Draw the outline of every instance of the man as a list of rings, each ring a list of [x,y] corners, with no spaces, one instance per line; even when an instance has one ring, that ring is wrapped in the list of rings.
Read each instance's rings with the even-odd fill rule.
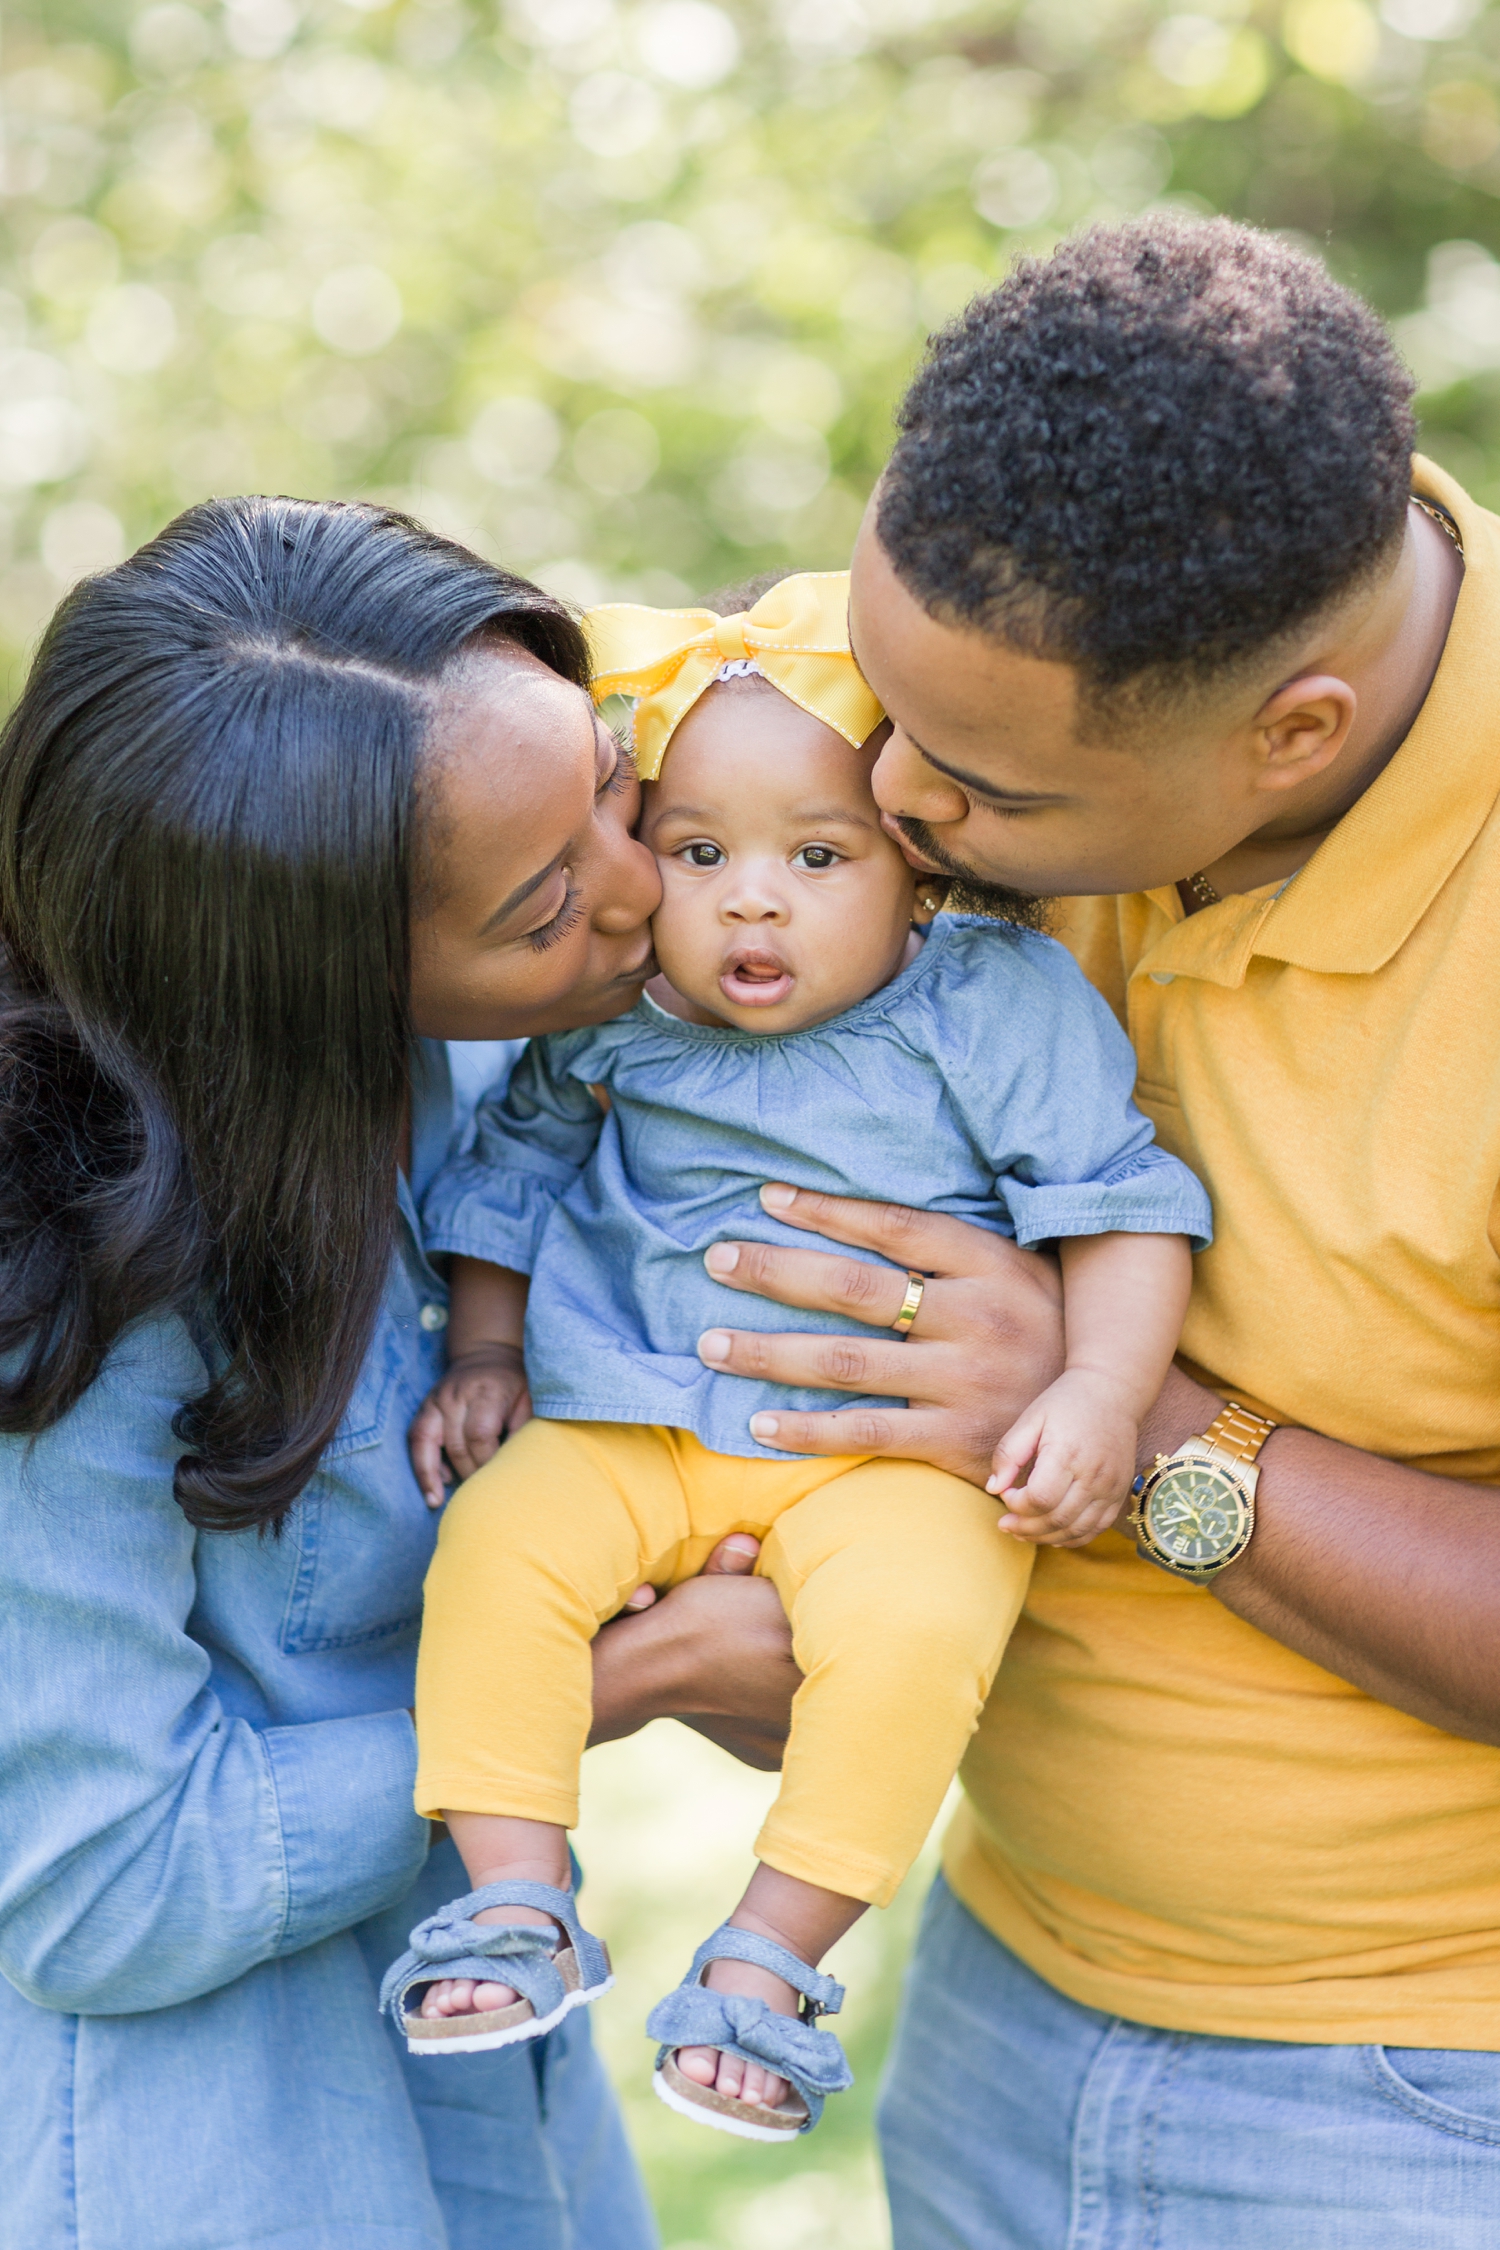
[[[994,906],[1010,891],[1066,898],[1058,930],[1126,1020],[1140,1057],[1139,1101],[1214,1193],[1217,1239],[1200,1259],[1183,1352],[1143,1436],[1139,1518],[1077,1552],[1048,1548],[965,1772],[966,1792],[914,1963],[882,2120],[898,2250],[1475,2250],[1500,2240],[1500,1239],[1500,523],[1411,453],[1410,385],[1377,321],[1306,256],[1249,229],[1154,219],[1093,234],[1021,269],[934,342],[858,544],[850,608],[854,649],[894,723],[875,791],[913,857]],[[974,1460],[1002,1414],[961,1398],[964,1322],[999,1294],[1023,1391],[1055,1350],[1055,1310],[1036,1271],[954,1247],[951,1224],[885,1217],[857,1237],[928,1273],[928,1360],[892,1344],[834,1372],[811,1340],[734,1338],[728,1365],[909,1395],[914,1407],[838,1432],[827,1417],[786,1417],[778,1443],[815,1452],[864,1445]],[[820,1301],[811,1266],[743,1259],[743,1284],[793,1302]],[[856,1239],[846,1217],[799,1198],[819,1231]],[[991,1311],[986,1364],[1008,1358]]]

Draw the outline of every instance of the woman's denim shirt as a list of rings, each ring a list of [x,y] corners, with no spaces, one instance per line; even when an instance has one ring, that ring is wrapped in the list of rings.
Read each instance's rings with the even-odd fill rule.
[[[423,1044],[416,1057],[412,1183],[402,1182],[399,1239],[377,1331],[346,1419],[280,1537],[195,1533],[172,1498],[175,1410],[204,1383],[204,1362],[176,1318],[141,1325],[120,1343],[80,1404],[38,1440],[0,1439],[4,1631],[0,1636],[0,2093],[12,2152],[68,2141],[64,2171],[80,2193],[86,2169],[100,2201],[91,2227],[66,2213],[52,2158],[11,2169],[0,2245],[133,2241],[112,2210],[137,2168],[151,2166],[161,2243],[263,2240],[257,2190],[223,2234],[184,2202],[202,2189],[163,2160],[179,2119],[226,2176],[264,2170],[291,2244],[305,2241],[295,2218],[299,2175],[335,2163],[322,2121],[307,2112],[342,2075],[345,2156],[370,2135],[372,2164],[413,2125],[404,2100],[383,2120],[380,2102],[400,2089],[357,1950],[316,1946],[406,1896],[425,1863],[430,1832],[411,1810],[416,1748],[410,1717],[422,1583],[437,1528],[408,1466],[407,1423],[441,1367],[447,1291],[420,1251],[411,1196],[464,1141],[482,1084],[503,1075],[516,1050]],[[102,2023],[87,2045],[76,2019],[116,2019],[138,2012],[112,2048]],[[281,2081],[285,2108],[274,2137],[253,2120]],[[330,2041],[305,2103],[292,2086],[321,2041]],[[439,2239],[414,2210],[412,2242]]]

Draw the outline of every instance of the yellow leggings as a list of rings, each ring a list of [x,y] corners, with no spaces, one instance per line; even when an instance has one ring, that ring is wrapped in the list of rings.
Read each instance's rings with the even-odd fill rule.
[[[1028,1585],[1033,1550],[997,1530],[998,1502],[972,1485],[933,1467],[865,1457],[779,1461],[713,1455],[691,1434],[670,1428],[532,1420],[449,1502],[427,1584],[417,1684],[418,1811],[465,1810],[575,1826],[579,1764],[591,1721],[590,1640],[642,1581],[664,1588],[695,1574],[720,1538],[741,1530],[764,1540],[757,1569],[774,1583],[787,1611],[804,1683],[796,1696],[780,1791],[755,1845],[757,1857],[786,1874],[872,1904],[887,1905],[924,1840],[976,1723]]]

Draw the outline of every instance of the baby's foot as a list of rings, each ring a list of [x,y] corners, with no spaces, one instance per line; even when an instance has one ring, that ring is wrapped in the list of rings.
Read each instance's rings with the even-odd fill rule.
[[[428,1987],[420,2008],[421,2017],[429,2020],[473,2013],[486,2013],[510,2007],[520,1996],[516,1989],[503,1983],[468,1979],[444,1979]],[[567,1941],[551,1917],[541,1910],[522,1906],[500,1906],[479,1911],[473,1918],[476,1923],[523,1923],[552,1929],[560,1945]]]
[[[774,2110],[780,2107],[787,2094],[787,2081],[764,2067],[712,2047],[690,2046],[676,2050],[676,2065],[685,2078],[722,2094]],[[763,1999],[776,2013],[796,2017],[801,1998],[794,1987],[768,1969],[738,1960],[720,1959],[710,1963],[701,1981],[709,1989]]]

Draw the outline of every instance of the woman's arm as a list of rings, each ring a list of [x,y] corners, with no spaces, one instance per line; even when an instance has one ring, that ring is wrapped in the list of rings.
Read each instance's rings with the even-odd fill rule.
[[[399,1898],[416,1877],[428,1846],[428,1829],[411,1808],[416,1746],[408,1714],[396,1711],[260,1730],[226,1712],[211,1686],[209,1654],[185,1630],[196,1600],[195,1536],[172,1497],[173,1411],[204,1379],[203,1364],[177,1324],[163,1321],[129,1335],[79,1406],[31,1445],[7,1439],[0,1448],[0,1783],[0,1972],[41,2007],[103,2015],[165,2007],[226,1984],[261,1962],[309,1946]]]
[[[675,1717],[719,1744],[745,1763],[763,1770],[778,1769],[790,1723],[791,1702],[802,1677],[793,1658],[789,1624],[771,1581],[752,1575],[758,1544],[742,1534],[716,1547],[701,1574],[605,1626],[594,1641],[594,1719],[591,1744],[625,1737],[657,1717]]]
[[[1273,1638],[1394,1707],[1456,1735],[1500,1744],[1500,1497],[1493,1489],[1424,1474],[1303,1430],[1282,1430],[1263,1450],[1255,1536],[1244,1558],[1214,1582],[1212,1595]],[[1064,1359],[1060,1291],[1046,1260],[950,1218],[779,1188],[763,1191],[780,1219],[932,1274],[910,1341],[715,1331],[709,1365],[777,1381],[909,1398],[906,1410],[777,1415],[774,1443],[787,1451],[826,1455],[862,1449],[931,1460],[983,1484],[989,1451],[1023,1404],[1052,1380]],[[833,1308],[882,1328],[897,1316],[905,1275],[817,1252],[727,1243],[710,1253],[717,1279],[792,1306]],[[1142,1465],[1207,1428],[1223,1401],[1174,1369],[1142,1430]]]

